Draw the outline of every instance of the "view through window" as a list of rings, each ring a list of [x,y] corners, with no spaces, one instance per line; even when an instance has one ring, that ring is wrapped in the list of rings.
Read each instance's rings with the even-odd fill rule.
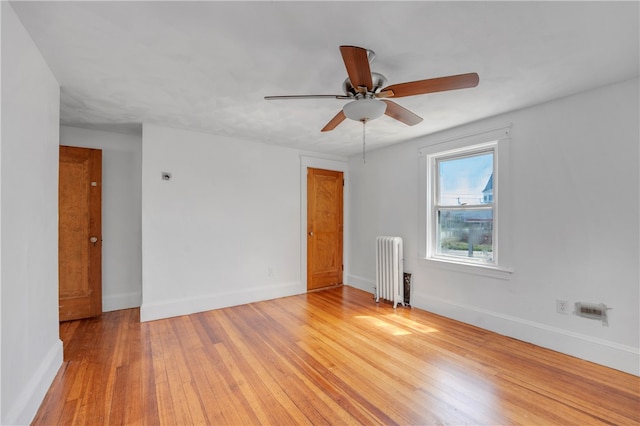
[[[494,263],[494,203],[495,191],[493,178],[494,170],[494,149],[485,147],[481,150],[471,149],[451,155],[445,155],[435,158],[435,189],[433,204],[435,219],[435,255],[458,258],[475,262]]]

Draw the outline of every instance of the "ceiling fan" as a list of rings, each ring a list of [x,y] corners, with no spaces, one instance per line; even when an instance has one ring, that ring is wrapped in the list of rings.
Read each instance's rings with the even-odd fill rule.
[[[345,95],[302,95],[264,96],[269,100],[324,98],[344,99],[352,101],[344,105],[343,109],[322,128],[322,132],[331,131],[347,118],[365,123],[379,117],[384,114],[410,126],[417,124],[424,119],[389,99],[445,91],[474,87],[478,86],[479,78],[477,73],[471,73],[421,80],[390,85],[385,87],[387,80],[381,73],[371,72],[370,65],[376,54],[371,50],[354,46],[339,46],[348,76],[342,84]]]

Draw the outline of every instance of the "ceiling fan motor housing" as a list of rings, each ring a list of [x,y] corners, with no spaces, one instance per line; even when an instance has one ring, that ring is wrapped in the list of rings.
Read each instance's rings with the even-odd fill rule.
[[[386,86],[387,80],[385,76],[379,73],[375,72],[371,72],[372,81],[373,83],[372,90],[368,91],[364,94],[358,91],[352,84],[349,78],[346,78],[343,83],[342,87],[345,94],[352,97],[358,97],[358,95],[365,97],[371,97],[381,89]],[[365,96],[370,93],[370,96]]]

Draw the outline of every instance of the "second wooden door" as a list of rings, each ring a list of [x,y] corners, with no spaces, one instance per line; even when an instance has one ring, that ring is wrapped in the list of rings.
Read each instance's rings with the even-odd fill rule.
[[[101,253],[102,242],[101,221],[101,168],[102,154],[101,150],[60,146],[59,175],[59,317],[61,321],[92,317],[102,315]]]
[[[307,185],[307,290],[313,290],[325,287],[342,284],[343,276],[343,189],[344,181],[342,172],[318,169],[308,168]]]

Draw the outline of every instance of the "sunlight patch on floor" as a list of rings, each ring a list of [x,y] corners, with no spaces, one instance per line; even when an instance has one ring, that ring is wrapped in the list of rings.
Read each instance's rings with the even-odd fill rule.
[[[405,335],[412,334],[411,332],[403,329],[380,319],[370,316],[355,316],[355,318],[362,320],[371,325],[378,328],[383,331],[393,335]]]
[[[384,315],[393,317],[393,321],[399,322],[415,331],[422,333],[430,333],[439,332],[439,330],[414,321],[394,314],[392,315]]]

